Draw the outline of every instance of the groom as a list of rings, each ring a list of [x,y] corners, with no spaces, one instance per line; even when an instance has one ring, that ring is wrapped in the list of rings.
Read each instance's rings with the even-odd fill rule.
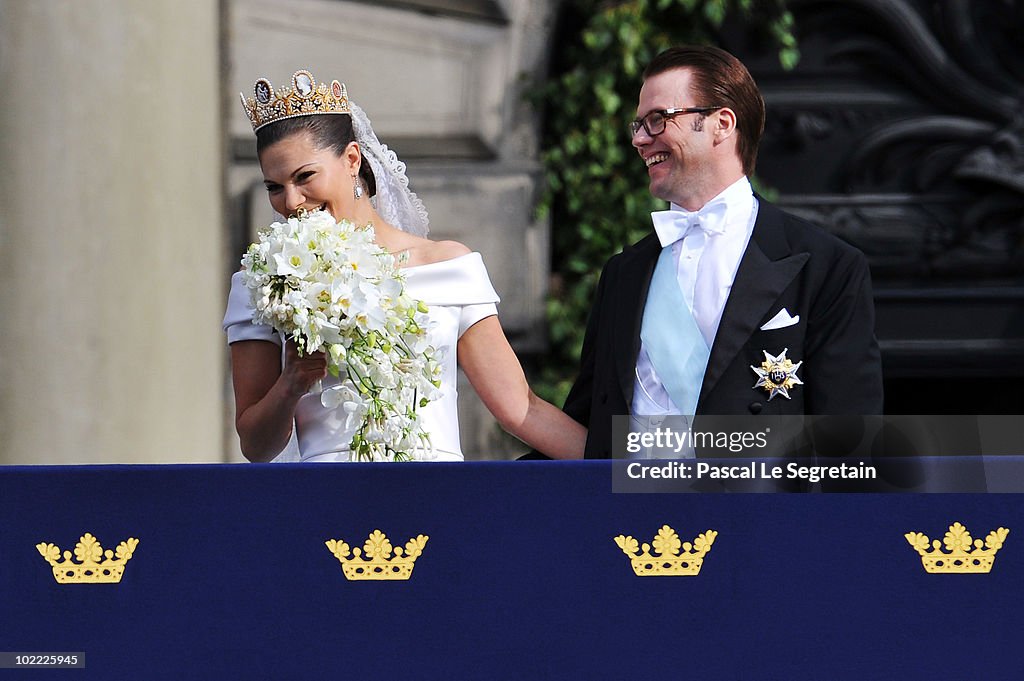
[[[612,416],[656,417],[672,415],[853,415],[882,413],[881,359],[874,333],[874,308],[867,261],[858,250],[754,195],[748,177],[753,173],[765,116],[763,100],[747,69],[732,55],[715,47],[676,47],[659,54],[644,71],[636,119],[632,124],[632,144],[648,169],[651,194],[671,203],[671,210],[652,213],[654,233],[610,259],[603,270],[586,331],[579,374],[563,409],[590,429],[585,456],[605,459],[612,455]]]

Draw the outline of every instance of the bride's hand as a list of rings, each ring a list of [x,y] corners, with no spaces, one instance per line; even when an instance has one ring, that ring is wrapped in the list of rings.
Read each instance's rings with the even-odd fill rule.
[[[320,352],[300,355],[297,345],[289,339],[286,343],[284,365],[281,377],[290,392],[294,395],[302,395],[308,392],[315,383],[325,377],[327,373],[326,353]]]

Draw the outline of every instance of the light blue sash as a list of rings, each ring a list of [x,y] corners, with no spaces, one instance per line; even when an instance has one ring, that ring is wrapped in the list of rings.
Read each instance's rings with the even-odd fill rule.
[[[683,415],[694,415],[710,353],[706,342],[696,323],[679,287],[670,246],[663,248],[654,270],[642,320],[641,337],[645,350],[658,376],[673,402]]]

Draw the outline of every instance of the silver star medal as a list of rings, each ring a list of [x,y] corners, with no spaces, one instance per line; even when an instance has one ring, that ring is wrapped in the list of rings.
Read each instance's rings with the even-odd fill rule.
[[[803,385],[803,381],[798,377],[796,372],[802,364],[802,360],[795,364],[785,356],[789,348],[785,348],[778,356],[773,356],[763,350],[765,360],[760,367],[749,366],[757,374],[758,379],[753,388],[763,387],[769,394],[769,401],[777,395],[780,394],[787,399],[791,399],[788,391],[796,385]]]

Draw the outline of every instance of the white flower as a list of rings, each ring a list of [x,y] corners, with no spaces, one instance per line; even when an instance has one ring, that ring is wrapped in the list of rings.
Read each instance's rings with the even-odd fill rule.
[[[380,282],[379,289],[381,298],[388,301],[388,305],[393,305],[396,300],[403,294],[403,281],[396,279],[384,279]]]
[[[365,324],[368,329],[379,332],[384,331],[387,320],[385,310],[378,305],[376,306],[368,305],[358,316],[360,323]]]
[[[280,275],[290,275],[302,278],[307,276],[310,272],[311,267],[315,264],[315,253],[306,250],[305,245],[297,242],[293,243],[289,242],[284,245],[280,252],[273,254],[273,273]]]

